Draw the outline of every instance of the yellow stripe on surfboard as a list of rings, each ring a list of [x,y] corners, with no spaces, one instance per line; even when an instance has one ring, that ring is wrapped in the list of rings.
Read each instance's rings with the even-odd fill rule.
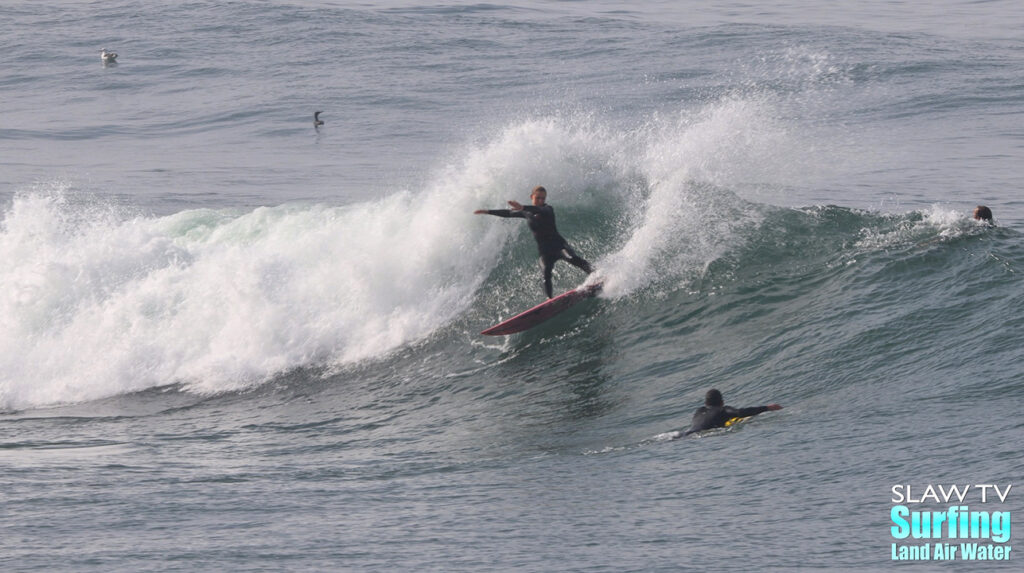
[[[735,424],[748,420],[754,416],[748,416],[746,417],[735,417],[731,418],[725,422],[724,427],[730,427]]]

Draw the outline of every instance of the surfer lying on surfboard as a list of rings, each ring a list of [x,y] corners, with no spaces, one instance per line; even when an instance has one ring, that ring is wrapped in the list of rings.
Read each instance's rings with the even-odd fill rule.
[[[544,289],[548,299],[553,297],[552,280],[552,271],[556,261],[564,260],[590,274],[593,270],[590,263],[578,256],[556,229],[554,209],[546,203],[547,191],[543,186],[537,186],[530,194],[532,205],[523,205],[511,199],[507,202],[512,209],[476,210],[473,214],[487,214],[507,218],[522,218],[527,219],[529,227],[537,241],[541,264],[543,271]]]
[[[710,429],[728,427],[736,418],[744,418],[757,415],[766,411],[774,411],[782,409],[782,405],[776,404],[736,409],[730,406],[725,406],[721,392],[716,389],[711,389],[705,395],[705,405],[697,409],[693,417],[691,427],[684,433],[687,435],[692,433]]]

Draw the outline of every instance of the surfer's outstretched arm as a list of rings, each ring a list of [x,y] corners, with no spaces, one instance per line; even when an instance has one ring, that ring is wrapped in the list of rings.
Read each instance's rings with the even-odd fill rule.
[[[522,210],[498,209],[488,210],[484,209],[474,210],[474,214],[485,214],[508,218],[526,218],[527,216],[526,212]]]
[[[773,411],[782,409],[782,406],[778,404],[771,404],[765,406],[747,407],[745,408],[731,409],[730,415],[734,417],[742,417],[753,416],[768,411]]]
[[[506,201],[511,208],[512,209],[497,209],[493,210],[481,209],[475,210],[473,214],[488,214],[503,217],[518,217],[525,218],[527,217],[526,213],[533,213],[539,210],[535,207],[531,206],[525,206],[514,200]]]

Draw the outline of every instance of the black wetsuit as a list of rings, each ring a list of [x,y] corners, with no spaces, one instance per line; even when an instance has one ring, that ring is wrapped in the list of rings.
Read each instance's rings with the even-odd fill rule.
[[[696,410],[691,423],[691,427],[684,434],[688,434],[709,429],[725,427],[726,422],[733,418],[740,418],[757,415],[769,410],[768,406],[762,406],[742,408],[737,409],[730,406],[702,406]]]
[[[526,219],[537,243],[543,272],[545,292],[548,298],[552,298],[552,270],[556,261],[564,260],[590,274],[593,270],[590,263],[578,256],[563,237],[559,234],[556,227],[554,210],[551,206],[546,204],[542,206],[525,205],[519,210],[500,209],[487,211],[488,214],[508,218],[522,218]]]

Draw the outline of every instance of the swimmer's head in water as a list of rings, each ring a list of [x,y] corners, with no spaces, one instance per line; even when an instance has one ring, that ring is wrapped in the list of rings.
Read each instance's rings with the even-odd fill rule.
[[[980,205],[975,208],[973,215],[973,219],[985,221],[991,223],[992,221],[992,213],[991,209],[984,205]]]

